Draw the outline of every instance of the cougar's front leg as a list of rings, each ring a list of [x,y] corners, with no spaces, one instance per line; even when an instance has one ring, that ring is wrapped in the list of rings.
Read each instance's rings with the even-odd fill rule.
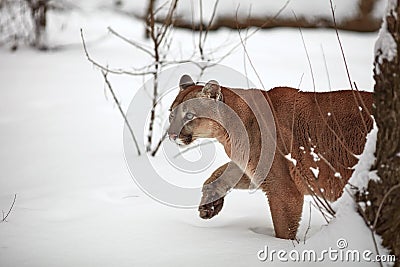
[[[212,173],[211,177],[206,180],[203,186],[202,191],[203,194],[199,208],[199,214],[201,218],[205,219],[209,219],[213,217],[218,214],[221,210],[224,202],[224,198],[228,191],[233,188],[242,189],[248,189],[250,184],[250,180],[237,165],[232,162],[228,162],[220,167]]]

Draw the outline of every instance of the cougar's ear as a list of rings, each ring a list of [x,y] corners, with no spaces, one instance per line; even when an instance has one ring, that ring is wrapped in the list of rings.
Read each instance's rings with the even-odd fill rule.
[[[218,82],[214,80],[211,80],[203,87],[202,91],[202,95],[207,96],[205,97],[213,98],[217,100],[221,100],[222,98],[221,88]]]
[[[186,89],[186,88],[195,84],[190,76],[185,74],[186,75],[183,75],[180,79],[179,85],[180,87],[180,91],[182,91]]]

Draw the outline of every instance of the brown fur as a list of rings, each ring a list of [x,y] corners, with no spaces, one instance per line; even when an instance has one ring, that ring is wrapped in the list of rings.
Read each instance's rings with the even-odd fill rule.
[[[356,155],[361,154],[365,143],[366,134],[371,130],[373,122],[371,116],[373,101],[372,93],[347,90],[323,93],[303,92],[296,89],[285,87],[279,87],[263,92],[265,104],[269,103],[273,112],[276,128],[276,151],[270,171],[263,181],[260,187],[267,195],[271,211],[276,237],[295,240],[297,230],[301,216],[304,196],[313,191],[329,200],[335,200],[342,194],[343,188],[353,172],[352,168],[358,161]],[[244,170],[245,174],[233,161],[218,168],[204,184],[203,191],[203,198],[199,208],[200,216],[206,219],[211,218],[220,212],[223,205],[223,197],[231,188],[248,189],[252,179],[252,172]],[[239,95],[253,95],[256,89],[246,90],[220,87],[221,100],[235,111],[246,126],[251,146],[250,160],[258,161],[259,157],[255,148],[260,147],[260,129],[254,125],[254,116],[248,106]],[[186,123],[178,135],[186,145],[197,138],[206,137],[217,138],[220,143],[224,145],[227,154],[234,162],[235,151],[231,151],[231,144],[236,141],[227,135],[227,130],[213,120],[203,118],[199,118]],[[172,113],[176,114],[171,119],[170,134],[182,127],[182,120],[176,117],[178,105],[190,99],[202,97],[203,86],[187,84],[179,93],[171,107]],[[241,180],[236,184],[230,184],[228,179],[219,179],[226,169],[229,163],[233,166],[224,176],[228,177],[242,174]],[[297,162],[296,166],[284,156],[290,153]],[[316,178],[310,168],[319,169],[319,174]],[[242,138],[235,135],[236,140]],[[208,199],[214,199],[210,204]]]

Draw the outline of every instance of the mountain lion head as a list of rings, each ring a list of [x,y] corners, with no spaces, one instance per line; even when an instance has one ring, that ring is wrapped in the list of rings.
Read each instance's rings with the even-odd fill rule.
[[[202,86],[194,83],[190,76],[186,75],[182,75],[179,85],[180,89],[178,95],[171,106],[169,118],[170,126],[168,132],[170,140],[182,146],[191,144],[194,141],[199,138],[216,138],[224,134],[224,128],[217,122],[218,112],[218,106],[222,99],[221,88],[217,81],[213,80],[209,81],[206,85]]]

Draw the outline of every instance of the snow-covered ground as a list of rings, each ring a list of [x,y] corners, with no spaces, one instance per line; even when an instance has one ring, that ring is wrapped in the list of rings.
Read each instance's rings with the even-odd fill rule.
[[[314,249],[318,252],[330,248],[337,249],[337,240],[345,238],[350,249],[375,251],[370,232],[353,208],[347,206],[328,226],[314,207],[309,214],[309,198],[304,204],[303,216],[298,234],[300,243],[275,238],[266,198],[262,193],[232,192],[225,198],[225,206],[219,215],[208,221],[201,220],[196,209],[178,209],[161,204],[146,195],[135,185],[126,166],[123,151],[123,122],[111,97],[105,90],[101,74],[86,59],[79,43],[79,27],[83,28],[89,44],[88,48],[94,58],[113,67],[129,68],[149,63],[143,54],[130,46],[107,35],[106,27],[111,26],[130,37],[146,42],[143,38],[143,26],[141,22],[104,11],[91,14],[70,14],[64,32],[58,32],[64,16],[55,16],[53,21],[60,20],[51,26],[49,40],[54,44],[77,43],[57,52],[41,53],[23,48],[13,54],[4,48],[0,49],[0,164],[1,168],[0,187],[0,210],[7,212],[16,193],[18,198],[6,222],[0,222],[0,266],[195,266],[251,266],[267,264],[278,265],[278,260],[262,262],[257,258],[257,253],[264,248],[294,250]],[[295,29],[276,29],[259,32],[247,41],[247,50],[266,88],[282,85],[297,87],[309,91],[313,90],[312,79],[299,31]],[[350,88],[334,30],[304,30],[303,34],[312,64],[317,91]],[[372,71],[373,51],[376,34],[362,34],[342,32],[341,36],[352,79],[357,82],[358,88],[373,91]],[[119,76],[110,78],[125,110],[143,81],[140,77]],[[208,48],[232,45],[239,40],[236,32],[224,30],[209,33]],[[193,47],[192,32],[177,30],[175,34],[176,44],[172,51],[189,50]],[[243,51],[239,48],[221,63],[243,73]],[[260,88],[260,83],[247,63],[248,77]],[[349,262],[350,266],[376,266],[378,263],[363,261],[359,263]],[[318,266],[347,263],[327,261],[312,263]],[[216,162],[226,160],[225,156],[218,153]],[[133,158],[139,162],[145,162],[146,156]],[[143,168],[138,171],[145,177],[149,171]],[[312,220],[304,243],[310,215]],[[213,169],[204,170],[206,179]],[[168,172],[170,167],[162,164],[163,171]],[[154,162],[163,162],[160,155]],[[138,125],[140,131],[145,125]]]

